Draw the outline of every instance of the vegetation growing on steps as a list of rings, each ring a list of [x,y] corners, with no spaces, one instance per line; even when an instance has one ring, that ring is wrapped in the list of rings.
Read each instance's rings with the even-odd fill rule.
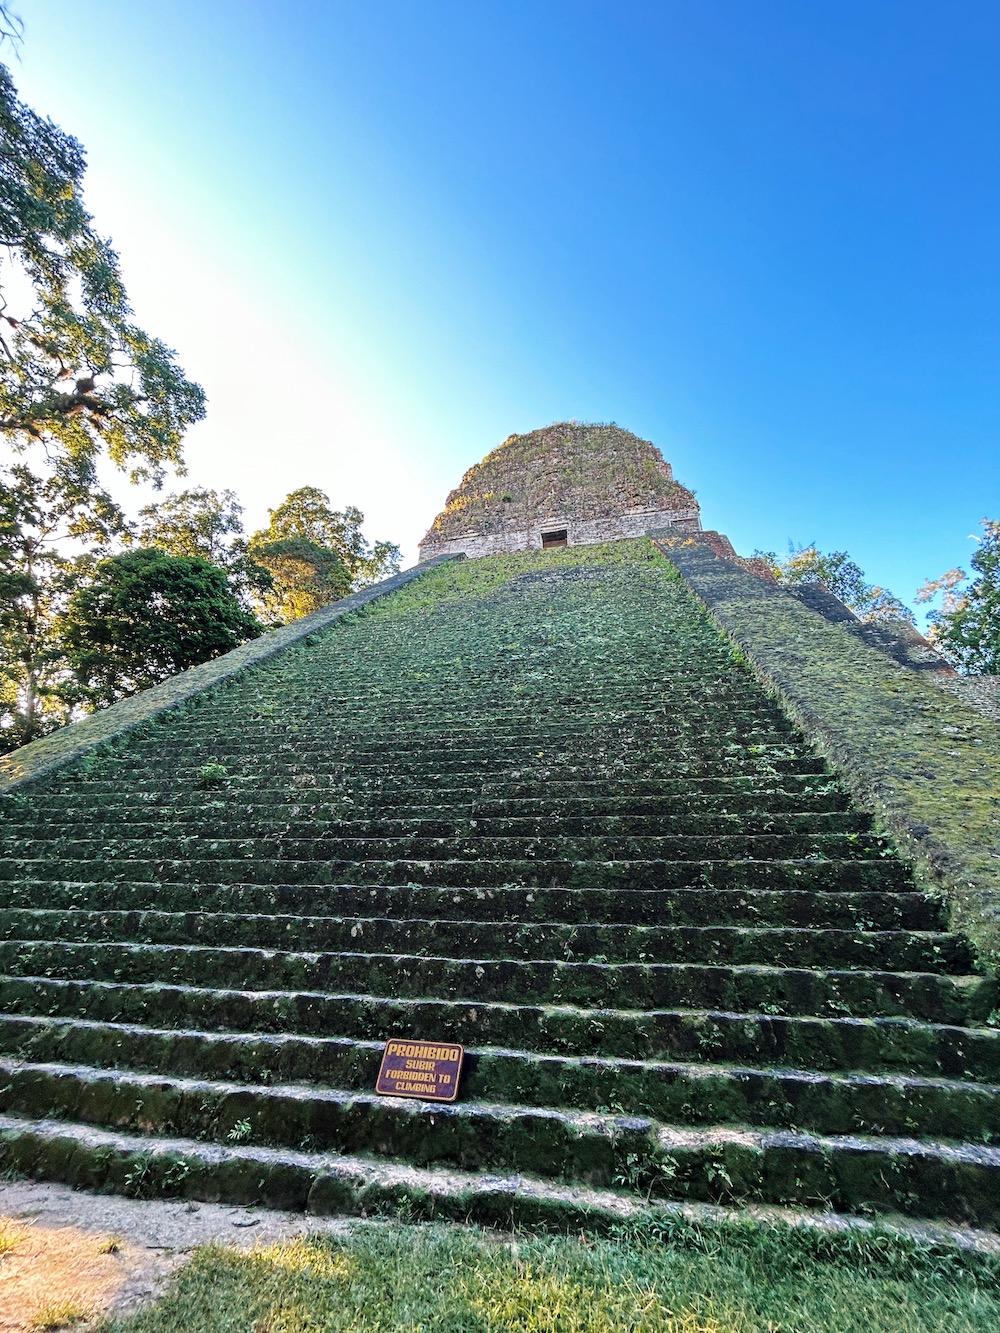
[[[203,1249],[174,1279],[166,1295],[139,1315],[109,1323],[105,1333],[225,1333],[252,1328],[279,1332],[380,1333],[403,1329],[434,1333],[726,1333],[792,1329],[804,1333],[977,1333],[1000,1322],[999,1265],[995,1256],[936,1251],[932,1245],[878,1232],[825,1233],[757,1223],[701,1225],[666,1215],[642,1228],[604,1239],[583,1234],[572,1239],[520,1235],[508,1241],[464,1229],[364,1226],[341,1238],[314,1235],[243,1253],[219,1246]]]
[[[781,588],[770,587],[696,543],[678,537],[660,543],[693,590],[746,657],[755,672],[837,768],[858,799],[896,839],[928,885],[947,892],[954,926],[969,935],[983,967],[995,974],[1000,970],[1000,734],[991,722],[914,670],[902,667],[885,654],[860,642],[855,636],[817,616]]]
[[[174,710],[190,700],[197,707],[211,687],[234,679],[249,667],[262,662],[383,595],[406,585],[430,568],[449,559],[445,556],[407,570],[376,586],[359,591],[302,620],[273,631],[218,658],[202,663],[136,696],[127,699],[0,758],[0,794],[13,791],[75,761],[77,775],[101,760],[107,746],[121,746],[122,740],[137,727]]]
[[[987,1224],[997,1220],[999,1033],[978,1026],[995,1003],[992,986],[971,974],[964,941],[942,928],[941,905],[916,893],[906,868],[757,684],[655,547],[642,541],[440,566],[392,600],[323,628],[5,802],[0,933],[0,1156],[10,1168],[110,1189],[240,1199],[354,1214],[395,1205],[422,1217],[580,1225],[648,1210],[650,1199],[747,1200],[908,1212]],[[448,1112],[373,1095],[380,1046],[387,1036],[450,1033],[470,1052],[463,1096]]]

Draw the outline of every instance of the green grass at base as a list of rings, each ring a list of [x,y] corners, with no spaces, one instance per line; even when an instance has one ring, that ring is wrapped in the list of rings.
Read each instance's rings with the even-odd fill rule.
[[[1000,1259],[924,1247],[880,1232],[836,1234],[772,1225],[703,1226],[667,1221],[636,1234],[613,1237],[499,1236],[446,1226],[362,1225],[343,1238],[312,1236],[245,1253],[216,1245],[199,1251],[157,1303],[136,1317],[106,1325],[101,1333],[495,1333],[849,1333],[978,1333],[1000,1327]]]

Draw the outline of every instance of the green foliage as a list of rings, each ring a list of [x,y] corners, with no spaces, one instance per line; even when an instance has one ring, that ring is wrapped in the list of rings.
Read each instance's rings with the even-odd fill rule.
[[[50,460],[87,463],[103,452],[135,478],[162,479],[167,466],[181,463],[181,440],[186,427],[204,415],[204,395],[199,386],[186,379],[169,348],[134,324],[114,249],[96,231],[81,198],[85,161],[81,144],[19,101],[9,71],[0,65],[0,243],[4,255],[0,278],[0,431],[15,452],[42,443]]]
[[[900,620],[913,623],[915,618],[911,610],[889,591],[881,586],[868,583],[862,568],[843,551],[835,551],[828,554],[822,554],[814,544],[790,549],[788,557],[781,561],[774,552],[755,550],[754,557],[765,559],[780,583],[788,585],[821,583],[863,621]]]
[[[40,476],[21,462],[0,471],[0,750],[9,750],[53,729],[66,720],[68,705],[61,688],[65,672],[59,624],[73,590],[81,584],[99,554],[107,551],[113,538],[123,530],[123,518],[117,505],[96,483],[91,465],[85,462]],[[72,544],[86,543],[88,555],[70,552]]]
[[[269,527],[254,534],[249,543],[249,555],[267,570],[273,581],[273,591],[261,598],[265,610],[276,620],[287,622],[308,614],[354,590],[369,585],[398,572],[400,553],[398,546],[385,541],[369,544],[360,530],[365,516],[353,505],[340,512],[332,509],[327,494],[315,487],[303,487],[289,494],[278,507],[270,511]]]
[[[264,610],[278,623],[287,623],[313,613],[344,596],[350,589],[349,575],[337,553],[303,537],[292,537],[253,545],[253,557],[268,572],[272,589],[261,597]]]
[[[106,704],[157,683],[168,676],[226,652],[262,632],[260,624],[242,608],[231,591],[224,573],[201,558],[169,556],[160,551],[141,549],[100,561],[86,584],[76,589],[70,599],[63,634],[66,655],[82,698],[91,703]]]
[[[165,497],[139,510],[138,542],[144,548],[155,548],[173,556],[200,557],[227,573],[231,587],[247,610],[251,609],[252,603],[270,593],[273,585],[271,575],[250,556],[242,521],[242,508],[235,493],[230,488],[220,493],[212,489],[198,486]]]
[[[956,568],[922,586],[915,597],[918,603],[930,602],[937,594],[942,594],[942,606],[929,612],[930,638],[946,658],[963,672],[975,675],[1000,675],[1000,521],[983,519],[984,534],[971,561],[976,577],[971,580],[962,569]]]
[[[300,1237],[248,1253],[221,1247],[206,1247],[177,1275],[165,1297],[139,1315],[113,1323],[108,1333],[173,1333],[180,1330],[220,1333],[252,1328],[280,1333],[388,1333],[392,1329],[426,1333],[743,1333],[794,1329],[830,1333],[978,1333],[1000,1319],[995,1258],[943,1254],[887,1234],[800,1235],[791,1227],[747,1224],[699,1227],[674,1216],[665,1220],[660,1235],[621,1238],[524,1236],[501,1240],[460,1228],[363,1226],[346,1237]]]
[[[198,770],[198,787],[202,789],[208,789],[220,787],[227,781],[229,774],[226,766],[217,762],[208,762]]]

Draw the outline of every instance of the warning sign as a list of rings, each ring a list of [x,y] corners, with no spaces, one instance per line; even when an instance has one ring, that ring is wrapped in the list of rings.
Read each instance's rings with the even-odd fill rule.
[[[379,1094],[414,1097],[434,1101],[452,1101],[456,1099],[465,1048],[458,1044],[401,1039],[387,1041],[383,1056],[376,1089]]]

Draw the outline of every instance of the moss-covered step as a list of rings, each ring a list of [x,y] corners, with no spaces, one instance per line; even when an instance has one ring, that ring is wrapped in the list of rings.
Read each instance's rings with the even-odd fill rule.
[[[425,953],[446,957],[464,949],[481,958],[623,962],[706,962],[759,963],[922,972],[965,973],[972,964],[965,941],[951,933],[818,928],[747,926],[656,926],[582,923],[574,924],[363,917],[274,916],[207,912],[117,912],[80,909],[68,912],[0,910],[0,941],[120,942],[158,944],[207,944],[225,938],[228,948],[283,949],[293,940],[299,950],[324,955],[334,952]]]
[[[872,930],[941,931],[946,927],[942,903],[921,893],[901,889],[863,892],[798,889],[592,889],[410,885],[333,884],[329,885],[224,885],[109,882],[88,884],[27,880],[10,884],[7,914],[0,914],[0,929],[10,932],[15,908],[53,912],[84,908],[101,913],[164,910],[167,903],[173,912],[286,915],[296,918],[369,915],[388,918],[448,920],[661,925],[711,925],[719,923]],[[27,932],[41,934],[42,925]]]
[[[395,808],[388,814],[332,807],[308,816],[286,809],[279,818],[251,822],[245,815],[240,823],[243,846],[248,833],[281,838],[283,846],[347,839],[467,839],[472,835],[488,847],[492,839],[502,837],[537,840],[547,837],[598,839],[621,838],[627,851],[630,840],[680,836],[700,837],[778,835],[787,837],[821,835],[824,839],[843,838],[845,851],[866,847],[869,853],[882,851],[886,844],[871,833],[869,821],[851,812],[797,813],[705,811],[680,813],[572,814],[557,805],[530,815],[500,814],[476,804],[460,814]],[[84,853],[92,842],[120,845],[125,835],[131,844],[146,845],[158,839],[189,846],[191,840],[218,847],[220,826],[225,819],[225,811],[211,809],[174,816],[169,812],[136,812],[126,825],[102,812],[101,817],[88,822],[85,841],[71,825],[51,824],[39,829],[10,829],[9,850],[15,856],[29,846],[56,847],[68,854]]]
[[[771,889],[812,888],[864,892],[913,887],[912,877],[903,865],[889,861],[844,860],[815,856],[790,860],[681,861],[645,860],[518,860],[400,859],[393,861],[266,861],[249,851],[241,860],[212,859],[195,863],[171,859],[141,859],[116,854],[109,848],[102,859],[83,860],[39,857],[0,862],[0,883],[48,880],[93,885],[124,880],[238,885],[249,881],[265,885],[329,885],[349,881],[372,885],[503,886],[641,889],[704,887],[734,889]]]
[[[66,980],[151,981],[207,987],[245,988],[249,977],[260,989],[343,991],[520,1003],[561,1003],[634,1008],[692,1007],[750,1011],[776,1006],[779,1012],[802,1014],[843,1013],[870,1016],[904,1015],[961,1024],[986,1012],[996,995],[992,983],[974,976],[879,971],[780,967],[746,964],[634,964],[446,958],[423,955],[357,953],[325,954],[242,948],[134,944],[130,943],[0,942],[0,970],[11,976],[60,976]]]
[[[569,789],[561,792],[540,783],[527,794],[504,795],[498,785],[423,789],[384,782],[375,787],[344,785],[318,800],[312,792],[293,789],[264,793],[244,789],[232,794],[226,789],[161,792],[138,808],[134,799],[116,798],[88,805],[60,799],[13,805],[13,798],[0,799],[4,829],[46,829],[87,821],[92,827],[160,814],[169,820],[213,822],[217,828],[231,804],[237,804],[242,818],[261,830],[290,817],[319,821],[358,810],[377,816],[395,816],[404,809],[415,817],[466,817],[472,806],[487,815],[542,815],[551,811],[575,817],[591,815],[663,817],[734,815],[847,816],[847,831],[867,831],[871,818],[850,809],[847,794],[829,790],[825,781],[819,787],[782,791],[773,786],[754,788],[730,786],[722,790],[698,791],[693,783],[678,790],[645,790],[636,794],[619,794],[607,784],[599,796],[596,782],[561,785]]]
[[[445,798],[460,805],[472,799],[484,806],[495,799],[543,799],[547,804],[573,798],[587,799],[612,808],[615,801],[668,801],[681,809],[740,808],[739,801],[752,802],[752,808],[768,809],[808,809],[812,801],[822,808],[847,809],[850,798],[828,773],[694,776],[642,780],[619,771],[601,780],[584,765],[571,777],[548,776],[527,764],[517,769],[517,776],[499,779],[496,773],[470,775],[466,783],[451,774],[426,774],[419,780],[389,771],[363,777],[347,769],[334,773],[313,771],[293,774],[278,786],[263,790],[255,781],[228,775],[209,785],[198,776],[185,785],[165,784],[137,793],[108,784],[68,782],[66,791],[32,790],[31,799],[19,791],[0,798],[0,811],[6,828],[53,819],[90,820],[110,812],[126,819],[144,809],[241,811],[250,816],[287,806],[325,810],[347,798],[373,808],[385,803],[417,809]]]
[[[1000,1086],[916,1075],[855,1073],[822,1074],[801,1069],[580,1057],[478,1046],[467,1048],[462,1099],[531,1107],[567,1107],[598,1111],[610,1105],[629,1115],[645,1115],[674,1124],[714,1124],[723,1119],[753,1125],[806,1129],[825,1134],[856,1132],[948,1136],[995,1144],[1000,1142]],[[374,1086],[384,1043],[346,1038],[203,1033],[120,1024],[73,1023],[11,1018],[0,1022],[0,1052],[34,1064],[86,1065],[193,1078],[238,1080],[250,1086],[294,1082],[368,1094]]]
[[[643,1189],[647,1196],[832,1206],[845,1211],[877,1208],[991,1226],[1000,1221],[1000,1149],[884,1135],[813,1135],[798,1131],[713,1127],[700,1129],[660,1128],[644,1117],[531,1110],[481,1104],[448,1106],[325,1092],[314,1088],[249,1088],[244,1085],[108,1072],[64,1065],[10,1067],[0,1101],[6,1115],[26,1114],[146,1133],[196,1133],[223,1143],[234,1131],[251,1143],[282,1148],[329,1145],[338,1151],[404,1158],[412,1164],[522,1170],[538,1176],[603,1186],[619,1182]],[[287,1141],[299,1133],[297,1146]]]
[[[828,1000],[828,1017],[782,1013],[779,1003],[765,1002],[764,1012],[687,1009],[634,1010],[378,996],[303,991],[231,990],[152,983],[107,982],[32,976],[0,978],[0,1009],[11,1032],[33,1037],[52,1019],[62,1034],[59,1018],[89,1023],[125,1023],[186,1032],[196,1044],[226,1031],[252,1043],[254,1036],[339,1034],[348,1039],[384,1041],[393,1036],[419,1037],[430,1030],[444,1040],[468,1041],[471,1033],[480,1045],[529,1048],[535,1052],[641,1060],[679,1060],[786,1066],[817,1071],[902,1072],[1000,1083],[1000,1028],[962,1027],[906,1018],[851,1017],[845,1000]],[[258,1069],[275,1068],[272,1060],[261,1057]]]

